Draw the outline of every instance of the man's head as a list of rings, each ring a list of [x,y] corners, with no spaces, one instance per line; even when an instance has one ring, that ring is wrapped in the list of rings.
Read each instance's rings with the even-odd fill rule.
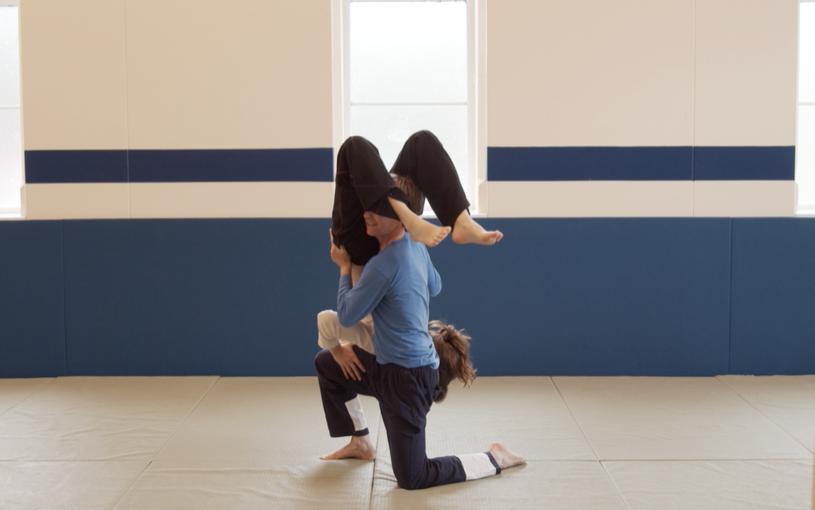
[[[380,242],[392,235],[398,236],[403,230],[402,224],[399,220],[390,218],[368,211],[364,213],[367,234],[380,240]]]

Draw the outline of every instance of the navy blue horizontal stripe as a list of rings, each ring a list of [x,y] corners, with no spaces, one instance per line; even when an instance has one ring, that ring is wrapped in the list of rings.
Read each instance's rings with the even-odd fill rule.
[[[795,158],[795,146],[739,147],[694,147],[694,180],[794,180]]]
[[[692,147],[488,147],[488,181],[576,181],[597,180],[602,181],[625,180],[671,181],[692,179]]]
[[[127,150],[37,150],[35,151],[25,151],[25,183],[98,183],[127,182]]]
[[[310,148],[306,149],[253,149],[231,150],[131,150],[129,154],[130,160],[130,182],[231,182],[288,181],[329,182],[333,181],[333,152],[331,148]]]

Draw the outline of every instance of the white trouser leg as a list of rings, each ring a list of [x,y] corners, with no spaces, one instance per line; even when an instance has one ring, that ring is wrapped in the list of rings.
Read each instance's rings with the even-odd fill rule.
[[[369,316],[363,319],[349,328],[344,328],[339,324],[336,312],[332,310],[326,310],[318,313],[318,345],[324,349],[330,349],[338,345],[340,339],[351,343],[370,353],[373,353],[372,339],[373,329]]]
[[[462,455],[457,456],[461,462],[464,469],[467,481],[478,479],[494,475],[500,473],[500,469],[493,459],[486,453]]]

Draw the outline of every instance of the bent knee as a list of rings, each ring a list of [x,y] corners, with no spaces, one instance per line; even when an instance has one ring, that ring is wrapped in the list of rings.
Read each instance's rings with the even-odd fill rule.
[[[419,477],[401,476],[397,478],[397,484],[400,488],[411,491],[424,489],[430,487],[427,483],[426,479]]]
[[[315,370],[318,375],[321,375],[325,373],[325,367],[329,366],[328,363],[335,363],[333,357],[329,351],[325,349],[320,350],[314,358],[314,364]]]
[[[337,315],[336,311],[332,310],[325,310],[320,312],[317,316],[318,325],[324,324],[337,321]]]
[[[425,144],[441,145],[438,139],[431,131],[427,130],[421,130],[411,135],[410,140]]]
[[[341,148],[354,148],[358,147],[371,145],[369,141],[365,138],[361,136],[355,135],[347,138],[342,144]]]

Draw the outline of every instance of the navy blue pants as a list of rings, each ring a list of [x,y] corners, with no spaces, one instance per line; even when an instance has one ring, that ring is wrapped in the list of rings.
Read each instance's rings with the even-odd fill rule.
[[[354,346],[354,351],[365,369],[361,381],[346,379],[329,351],[323,350],[316,356],[315,363],[326,419],[331,437],[362,435],[368,431],[356,431],[352,418],[345,403],[354,399],[360,394],[374,397],[378,400],[382,417],[387,433],[393,469],[398,484],[401,488],[412,490],[465,481],[466,475],[462,464],[458,457],[450,456],[428,459],[425,448],[425,434],[426,418],[434,398],[439,393],[438,370],[428,367],[406,368],[392,364],[378,364],[374,355]]]

